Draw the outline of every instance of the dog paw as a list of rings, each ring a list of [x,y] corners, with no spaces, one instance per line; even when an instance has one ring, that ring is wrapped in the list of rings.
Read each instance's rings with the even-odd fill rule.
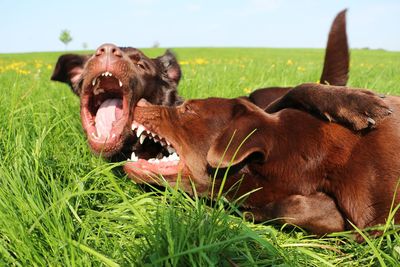
[[[333,117],[336,122],[348,125],[356,131],[361,131],[367,129],[371,129],[375,128],[388,116],[394,112],[385,102],[385,98],[370,91],[359,89],[347,89],[341,88],[335,93],[336,97],[335,101],[337,106],[327,106],[326,113]]]
[[[334,86],[310,83],[306,83],[293,88],[280,98],[275,101],[264,110],[269,113],[273,113],[286,108],[290,108],[299,109],[326,120],[340,124],[356,131],[375,128],[388,116],[393,112],[385,101],[385,97],[364,89],[355,89],[342,86]]]

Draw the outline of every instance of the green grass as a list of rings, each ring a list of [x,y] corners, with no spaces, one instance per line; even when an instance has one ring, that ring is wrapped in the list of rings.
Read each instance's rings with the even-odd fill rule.
[[[13,266],[89,266],[98,265],[115,266],[119,265],[180,266],[231,266],[235,264],[242,266],[375,266],[379,265],[400,266],[400,239],[398,229],[389,222],[384,227],[385,235],[361,244],[354,242],[347,233],[337,233],[328,238],[317,239],[298,229],[267,223],[263,225],[242,221],[234,206],[230,206],[221,199],[211,205],[204,199],[189,196],[171,188],[156,190],[145,190],[125,177],[116,164],[110,164],[91,154],[81,128],[79,114],[79,101],[65,85],[48,81],[59,53],[33,53],[29,54],[4,54],[0,56],[0,265]],[[191,98],[214,96],[233,97],[247,94],[256,88],[276,85],[285,86],[318,80],[322,69],[323,50],[305,49],[199,49],[175,49],[182,65],[183,77],[179,90],[184,97]],[[379,92],[400,94],[400,53],[396,52],[354,50],[351,54],[350,86],[369,88]],[[163,49],[144,50],[149,56],[159,56]]]

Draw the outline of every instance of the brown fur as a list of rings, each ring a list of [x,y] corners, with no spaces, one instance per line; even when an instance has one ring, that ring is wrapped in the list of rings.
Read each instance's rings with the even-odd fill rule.
[[[384,101],[394,110],[394,114],[384,119],[378,128],[358,133],[337,124],[324,122],[305,112],[286,108],[274,114],[268,114],[256,106],[242,99],[229,99],[213,98],[201,100],[190,100],[175,108],[161,107],[140,102],[135,111],[135,120],[151,131],[165,138],[175,147],[181,158],[179,167],[182,175],[181,187],[187,191],[191,191],[190,181],[194,182],[198,191],[207,195],[211,182],[210,176],[218,168],[226,169],[232,164],[225,186],[226,190],[243,178],[236,197],[258,188],[262,189],[251,194],[246,201],[244,206],[255,214],[256,220],[265,220],[277,217],[283,217],[282,221],[296,224],[316,234],[321,234],[352,228],[345,222],[348,220],[360,228],[384,223],[388,215],[400,173],[400,99],[396,97],[387,97]],[[158,183],[157,174],[126,164],[125,169],[131,178],[138,182]],[[163,175],[169,184],[176,184],[177,175]],[[336,87],[318,85],[322,88],[335,89]],[[400,198],[397,194],[395,204],[399,203]],[[247,138],[244,144],[239,146]]]

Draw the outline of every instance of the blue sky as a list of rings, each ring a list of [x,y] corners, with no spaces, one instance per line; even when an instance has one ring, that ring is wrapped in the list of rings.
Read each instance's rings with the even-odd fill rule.
[[[38,51],[63,51],[66,47],[57,39],[62,29],[69,29],[74,40],[68,45],[68,50],[82,50],[83,43],[87,43],[89,48],[93,49],[105,42],[111,42],[120,46],[149,47],[157,41],[163,47],[300,47],[321,48],[325,47],[329,27],[336,13],[348,7],[348,31],[350,46],[354,48],[366,47],[400,51],[400,0],[368,0],[321,0],[317,1],[307,0],[205,0],[201,1],[167,0],[104,0],[90,1],[80,0],[56,1],[0,0],[0,37],[0,53]]]

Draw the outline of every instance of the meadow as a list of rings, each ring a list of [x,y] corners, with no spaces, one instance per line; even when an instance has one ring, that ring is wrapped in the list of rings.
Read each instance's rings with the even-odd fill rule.
[[[0,54],[0,266],[240,266],[400,266],[400,243],[399,228],[390,221],[380,228],[385,232],[381,237],[368,240],[362,244],[356,243],[348,232],[332,234],[322,238],[315,238],[300,229],[275,225],[271,222],[256,224],[242,220],[236,206],[227,204],[223,198],[211,203],[205,199],[190,196],[173,188],[149,188],[137,185],[127,178],[116,164],[109,163],[92,154],[87,144],[80,124],[79,101],[66,85],[49,81],[56,60],[61,53],[31,53],[27,54]],[[257,88],[276,85],[291,86],[306,82],[317,82],[322,71],[323,49],[207,48],[174,48],[182,68],[183,77],[179,87],[180,94],[186,98],[200,98],[212,96],[231,97],[245,95]],[[400,95],[400,52],[368,50],[352,50],[349,86],[367,88],[377,92]],[[164,49],[143,49],[147,55],[153,57],[161,55]]]

